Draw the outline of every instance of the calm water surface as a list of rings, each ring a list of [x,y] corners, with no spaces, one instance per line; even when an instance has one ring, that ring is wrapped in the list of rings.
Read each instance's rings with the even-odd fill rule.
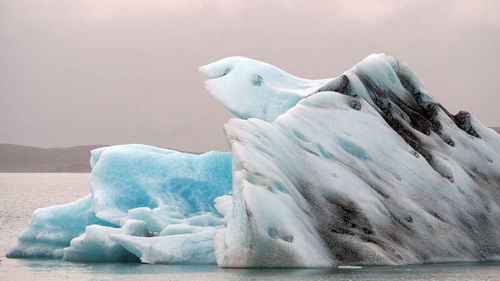
[[[70,202],[89,194],[88,179],[88,174],[26,174],[0,173],[0,281],[9,280],[194,280],[351,280],[500,280],[500,262],[462,264],[443,264],[404,266],[375,266],[352,269],[223,269],[216,266],[195,266],[97,263],[72,263],[54,260],[35,260],[9,259],[5,258],[5,254],[9,247],[15,244],[18,235],[26,226],[33,211],[38,208]]]

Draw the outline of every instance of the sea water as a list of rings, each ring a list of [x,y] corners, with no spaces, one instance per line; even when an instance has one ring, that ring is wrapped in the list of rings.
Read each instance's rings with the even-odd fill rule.
[[[500,262],[435,264],[400,266],[369,266],[332,269],[230,269],[213,266],[169,265],[155,265],[131,263],[120,264],[116,263],[73,263],[56,260],[32,259],[8,259],[4,257],[8,248],[16,243],[17,236],[27,225],[32,212],[38,208],[70,202],[89,194],[88,179],[89,174],[0,173],[0,280],[155,280],[500,280]]]

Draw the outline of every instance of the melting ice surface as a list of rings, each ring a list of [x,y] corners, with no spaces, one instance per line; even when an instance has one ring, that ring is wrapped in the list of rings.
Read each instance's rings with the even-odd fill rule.
[[[49,257],[77,261],[140,261],[150,263],[215,263],[227,267],[307,267],[364,264],[406,264],[411,263],[500,259],[500,136],[463,111],[453,115],[435,100],[408,66],[391,57],[372,54],[336,79],[306,80],[292,76],[271,65],[240,57],[227,58],[199,68],[208,78],[206,88],[240,119],[230,120],[224,127],[232,153],[212,152],[194,155],[140,145],[115,146],[94,150],[92,154],[91,195],[73,203],[37,210],[33,215],[27,230],[20,235],[18,244],[8,253],[8,257]]]

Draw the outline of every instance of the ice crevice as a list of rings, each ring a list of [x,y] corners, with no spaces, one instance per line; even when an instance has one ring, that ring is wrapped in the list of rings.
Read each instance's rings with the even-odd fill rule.
[[[390,56],[377,54],[369,56],[336,78],[312,80],[295,77],[272,65],[242,57],[226,58],[199,68],[209,78],[205,82],[207,90],[237,117],[223,126],[232,152],[212,152],[196,155],[142,145],[111,146],[92,151],[91,194],[73,203],[36,210],[27,228],[19,237],[19,243],[8,252],[7,257],[61,258],[70,261],[130,262],[182,264],[217,264],[224,267],[316,267],[363,264],[401,264],[438,262],[491,260],[500,258],[500,136],[463,110],[453,115],[429,93],[409,66]]]

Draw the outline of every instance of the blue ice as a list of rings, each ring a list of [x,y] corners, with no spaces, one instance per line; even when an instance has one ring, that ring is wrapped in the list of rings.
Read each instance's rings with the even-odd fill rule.
[[[198,247],[192,248],[189,255],[177,256],[171,246],[171,254],[156,258],[154,262],[177,263],[193,263],[192,259],[198,255],[207,257],[201,262],[206,263],[215,262],[211,240],[214,232],[224,226],[221,217],[214,208],[214,198],[230,193],[232,182],[230,153],[218,152],[208,152],[200,155],[185,153],[143,145],[133,145],[106,146],[92,151],[91,164],[93,169],[90,178],[91,194],[75,202],[63,205],[40,209],[33,214],[27,229],[20,235],[18,244],[7,252],[8,257],[62,258],[73,261],[139,261],[146,251],[142,247],[153,248],[173,239],[180,245],[197,242]],[[146,238],[139,241],[137,237]]]

